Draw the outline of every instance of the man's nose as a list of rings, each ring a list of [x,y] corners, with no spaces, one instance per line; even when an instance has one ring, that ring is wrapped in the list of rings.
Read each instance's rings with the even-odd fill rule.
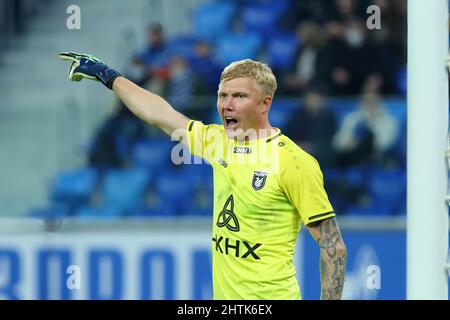
[[[224,104],[224,108],[227,110],[234,110],[234,101],[233,97],[228,97],[225,102]]]

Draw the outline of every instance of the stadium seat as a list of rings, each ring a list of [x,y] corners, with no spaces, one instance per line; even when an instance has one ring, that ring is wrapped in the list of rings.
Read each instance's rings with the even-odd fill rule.
[[[111,205],[104,205],[106,206],[96,207],[92,207],[88,206],[80,208],[77,212],[77,217],[85,219],[94,218],[117,218],[122,216],[123,214],[123,210],[119,207]]]
[[[398,214],[406,201],[406,173],[404,169],[392,169],[388,170],[384,169],[377,169],[370,174],[369,185],[369,191],[374,202],[385,205],[393,209],[392,210],[391,214]]]
[[[202,184],[208,183],[210,177],[211,179],[213,174],[212,167],[208,164],[206,164],[204,160],[200,158],[196,157],[196,161],[202,161],[202,164],[192,164],[184,165],[184,167],[181,174],[194,186],[196,187]]]
[[[57,175],[52,184],[49,197],[51,202],[54,204],[65,205],[71,210],[75,210],[78,206],[83,205],[88,203],[98,181],[98,172],[92,168],[83,168],[81,169],[71,170],[62,172]]]
[[[349,167],[342,171],[342,177],[349,186],[354,187],[360,188],[364,188],[366,183],[367,177],[367,173],[366,169],[358,166],[359,167]]]
[[[275,30],[277,29],[279,19],[281,14],[281,10],[276,10],[277,7],[270,3],[266,4],[252,4],[246,4],[242,10],[241,17],[241,21],[245,31],[258,33],[264,36],[267,36]]]
[[[270,109],[269,116],[270,122],[273,126],[281,129],[282,130],[287,124],[289,120],[290,115],[297,110],[299,104],[297,100],[285,99],[279,99],[275,98]]]
[[[194,51],[195,45],[199,38],[192,35],[179,35],[173,37],[169,39],[168,44],[168,50],[171,56],[178,55],[180,55],[186,58],[186,59],[190,59],[192,56]]]
[[[333,99],[328,102],[329,106],[329,110],[335,114],[337,123],[340,124],[343,120],[345,116],[351,112],[356,110],[358,106],[358,101],[354,99]]]
[[[211,40],[213,40],[229,31],[235,8],[234,2],[214,2],[212,3],[202,4],[196,7],[193,12],[193,35]]]
[[[146,140],[142,140],[138,142],[133,146],[132,151],[132,162],[134,166],[139,167],[143,167],[153,169],[157,169],[162,166],[166,166],[170,161],[171,149],[175,143],[165,139],[148,139]]]
[[[299,43],[295,34],[289,33],[278,33],[271,35],[267,45],[268,62],[270,66],[274,69],[279,70],[286,70],[292,66],[294,58],[299,47]]]
[[[145,193],[150,181],[150,175],[148,171],[144,169],[135,168],[127,170],[112,170],[107,172],[103,186],[103,190],[104,204],[121,208],[124,210],[128,210],[139,205],[143,200]]]
[[[174,170],[167,171],[161,172],[159,176],[155,179],[155,190],[159,200],[163,204],[168,203],[172,203],[177,213],[181,213],[183,211],[183,207],[190,203],[194,197],[195,191],[193,187],[186,176],[180,171]]]
[[[258,54],[262,44],[262,40],[261,36],[255,33],[236,33],[232,34],[228,34],[218,39],[216,48],[217,56],[218,60],[222,67],[224,67],[234,61],[245,59],[257,59]]]
[[[200,202],[194,200],[187,204],[183,211],[184,216],[185,215],[194,216],[199,216],[212,217],[213,213],[213,199],[212,194],[210,195],[205,195],[205,199],[204,199],[203,203],[198,203]]]
[[[150,176],[149,171],[143,168],[133,168],[124,170],[116,169],[107,171],[102,184],[101,193],[101,202],[97,207],[88,206],[84,207],[77,211],[77,215],[83,217],[89,216],[104,217],[117,217],[130,214],[132,210],[142,205],[150,180]]]

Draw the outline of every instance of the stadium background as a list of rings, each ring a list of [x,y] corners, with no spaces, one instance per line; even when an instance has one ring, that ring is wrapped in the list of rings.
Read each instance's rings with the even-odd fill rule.
[[[270,114],[271,122],[319,159],[325,176],[325,186],[335,209],[349,252],[344,299],[406,299],[406,1],[295,0],[159,1],[104,1],[0,0],[0,7],[0,258],[0,297],[6,299],[211,299],[210,236],[212,197],[212,171],[207,165],[174,165],[169,159],[174,143],[129,114],[112,93],[90,82],[72,83],[67,80],[68,65],[58,60],[56,54],[61,51],[89,52],[96,55],[144,87],[162,95],[177,109],[189,116],[208,123],[216,122],[215,93],[221,69],[233,60],[252,58],[267,62],[276,72],[279,85]],[[298,275],[304,299],[317,299],[320,294],[318,249],[307,232],[301,231],[296,258]],[[373,3],[381,8],[381,30],[369,30],[365,23],[370,16],[365,9]],[[81,289],[69,289],[66,281],[72,274],[67,268],[71,265],[78,266],[81,273]],[[71,5],[78,5],[81,15],[80,29],[68,29],[67,24],[73,12],[66,9]],[[370,266],[378,266],[381,273],[381,288],[370,289],[367,282],[373,275]]]

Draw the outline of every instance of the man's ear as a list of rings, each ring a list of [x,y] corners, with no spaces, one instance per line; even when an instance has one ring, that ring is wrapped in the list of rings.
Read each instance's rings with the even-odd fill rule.
[[[263,96],[262,102],[262,106],[261,110],[262,114],[268,113],[270,109],[272,101],[272,97],[268,95],[264,97]]]

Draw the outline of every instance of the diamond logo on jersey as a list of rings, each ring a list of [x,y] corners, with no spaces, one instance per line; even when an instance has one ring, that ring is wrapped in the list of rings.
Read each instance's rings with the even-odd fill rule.
[[[258,191],[262,189],[265,185],[267,178],[268,173],[267,172],[255,171],[253,177],[252,182],[252,186],[255,191]]]
[[[219,214],[218,216],[217,223],[216,223],[218,227],[225,227],[229,230],[231,231],[238,232],[240,229],[238,220],[234,212],[234,202],[233,195],[230,195],[225,204],[222,210]]]

